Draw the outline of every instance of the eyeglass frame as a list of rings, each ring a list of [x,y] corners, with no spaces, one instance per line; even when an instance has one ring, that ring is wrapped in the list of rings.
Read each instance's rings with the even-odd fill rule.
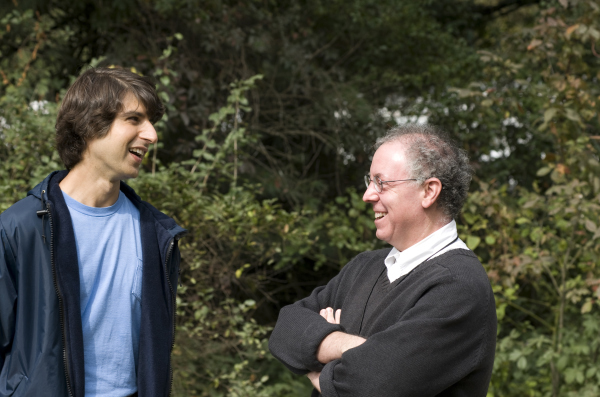
[[[377,193],[382,193],[383,189],[383,184],[386,183],[392,182],[411,181],[418,181],[418,179],[413,179],[393,180],[383,181],[377,176],[376,176],[372,179],[368,174],[364,176],[364,180],[367,188],[368,189],[372,181],[374,184],[374,186]],[[376,181],[378,180],[379,182]]]

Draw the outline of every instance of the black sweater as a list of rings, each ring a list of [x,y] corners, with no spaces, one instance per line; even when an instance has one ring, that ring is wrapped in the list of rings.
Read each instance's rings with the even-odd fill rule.
[[[385,269],[384,260],[390,249],[361,253],[345,266],[326,286],[316,288],[310,296],[282,309],[269,342],[271,353],[296,374],[305,374],[310,371],[321,371],[320,380],[321,393],[325,397],[343,397],[347,396],[374,397],[400,396],[405,397],[447,396],[482,397],[486,396],[493,366],[497,325],[494,296],[487,276],[477,257],[469,250],[458,249],[449,251],[420,265],[408,274],[388,285],[382,287],[380,277]],[[333,331],[341,331],[366,337],[365,343],[344,353],[342,358],[323,365],[316,360],[316,352],[322,340]],[[331,324],[319,315],[319,310],[327,307],[342,309],[341,325]]]

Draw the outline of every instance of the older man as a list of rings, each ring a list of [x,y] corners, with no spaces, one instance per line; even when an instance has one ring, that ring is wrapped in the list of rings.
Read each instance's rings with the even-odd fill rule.
[[[393,247],[361,253],[351,261],[325,286],[315,289],[309,297],[283,308],[269,342],[271,352],[294,373],[307,375],[315,387],[314,396],[406,397],[447,396],[486,397],[493,365],[497,322],[493,294],[486,274],[476,255],[459,239],[454,219],[459,213],[466,198],[471,177],[471,171],[466,154],[453,143],[445,133],[431,126],[408,125],[394,128],[378,140],[369,175],[365,177],[367,188],[362,200],[373,205],[377,237]]]

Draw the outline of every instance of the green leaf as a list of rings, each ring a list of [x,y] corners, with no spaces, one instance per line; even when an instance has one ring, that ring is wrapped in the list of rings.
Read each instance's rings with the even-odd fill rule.
[[[496,241],[495,237],[489,235],[485,237],[485,241],[487,245],[493,245],[497,242]]]
[[[583,384],[585,379],[584,376],[583,371],[579,370],[577,370],[576,375],[576,379],[579,384]]]
[[[581,123],[581,118],[577,112],[574,109],[568,108],[566,110],[566,117],[570,120],[576,122]]]
[[[574,382],[576,373],[575,374],[575,370],[571,368],[568,368],[565,372],[565,380],[567,384],[570,384]]]
[[[470,235],[470,236],[467,237],[467,239],[466,243],[469,249],[474,250],[476,249],[479,244],[481,240],[479,237]]]
[[[522,352],[519,350],[515,350],[511,352],[510,351],[509,358],[512,361],[517,361],[521,356],[522,358]]]
[[[597,371],[597,368],[595,367],[590,367],[586,372],[586,377],[589,378],[595,375]]]
[[[556,365],[558,370],[562,371],[566,366],[568,362],[569,359],[568,356],[564,355],[562,355],[557,361]]]
[[[539,169],[536,174],[538,177],[542,177],[548,174],[553,169],[549,167],[543,167]]]
[[[590,312],[592,308],[593,303],[590,299],[583,304],[583,305],[581,309],[581,313],[584,314]]]
[[[588,219],[586,219],[584,225],[585,223],[585,227],[589,232],[594,233],[596,232],[598,228],[596,224],[590,220]]]
[[[158,95],[163,102],[168,103],[170,101],[170,97],[169,97],[168,93],[164,92],[165,91],[160,91],[158,94]]]
[[[551,121],[556,114],[557,113],[557,109],[555,108],[548,108],[544,113],[544,123],[546,124]]]

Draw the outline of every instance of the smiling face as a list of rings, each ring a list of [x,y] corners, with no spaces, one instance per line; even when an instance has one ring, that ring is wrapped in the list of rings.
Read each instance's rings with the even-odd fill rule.
[[[372,204],[375,215],[376,237],[387,242],[399,250],[402,251],[424,238],[424,227],[428,222],[423,203],[425,192],[422,186],[413,181],[384,183],[382,192],[378,194],[372,182],[363,196],[363,201]],[[406,179],[411,179],[408,168],[408,160],[405,154],[406,143],[401,139],[383,144],[375,153],[370,170],[371,178],[378,177],[383,181]]]
[[[157,135],[154,127],[147,117],[146,110],[133,94],[128,93],[123,100],[123,109],[114,120],[107,134],[101,138],[92,139],[88,143],[81,162],[77,165],[112,182],[137,177],[144,156],[147,152],[150,145],[157,142]]]

